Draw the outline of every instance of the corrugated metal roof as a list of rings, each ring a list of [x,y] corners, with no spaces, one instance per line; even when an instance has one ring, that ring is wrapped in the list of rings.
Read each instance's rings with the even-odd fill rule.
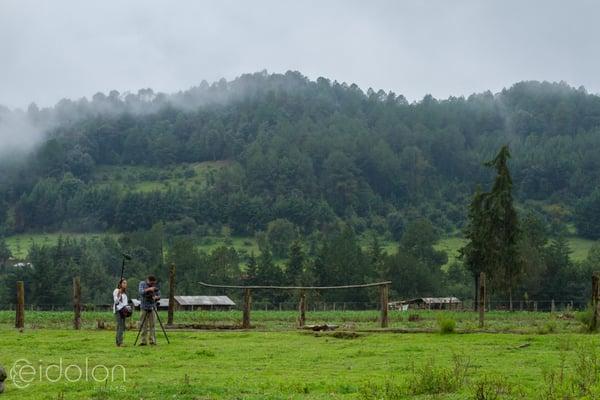
[[[236,304],[227,296],[175,296],[175,300],[179,305],[184,306],[235,306]],[[159,300],[159,307],[168,307],[169,303],[169,298],[164,298]],[[132,299],[133,303],[136,307],[140,305],[140,301],[136,299]]]
[[[235,303],[227,296],[175,296],[175,299],[179,305],[186,306],[235,306]]]
[[[454,297],[440,297],[436,298],[432,297],[425,297],[421,298],[417,298],[404,301],[401,302],[404,303],[411,303],[419,301],[421,301],[427,304],[433,304],[454,303],[458,303],[462,302],[458,298]]]
[[[158,307],[168,307],[169,303],[169,299],[168,298],[166,299],[160,299],[159,302]],[[140,306],[141,301],[137,299],[133,299],[131,300],[134,306],[136,307]]]

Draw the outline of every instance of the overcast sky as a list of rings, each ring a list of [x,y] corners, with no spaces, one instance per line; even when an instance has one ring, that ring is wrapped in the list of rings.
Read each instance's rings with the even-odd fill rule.
[[[181,1],[80,1],[48,1],[0,0],[0,103],[10,107],[25,107],[33,101],[46,107],[65,97],[74,99],[116,89],[122,92],[150,87],[157,91],[172,92],[186,89],[204,80],[232,79],[245,72],[298,70],[312,79],[322,76],[342,82],[357,83],[359,87],[390,90],[414,100],[429,94],[444,98],[450,95],[464,95],[489,89],[495,92],[520,80],[563,80],[574,86],[584,85],[591,92],[600,92],[600,1],[487,1],[481,0],[347,1]]]

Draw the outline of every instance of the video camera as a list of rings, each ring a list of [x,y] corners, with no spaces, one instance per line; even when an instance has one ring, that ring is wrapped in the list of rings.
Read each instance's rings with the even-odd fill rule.
[[[158,307],[159,299],[154,299],[154,296],[155,298],[157,292],[160,292],[160,288],[157,282],[150,286],[155,288],[155,290],[153,291],[149,291],[144,294],[145,302],[150,303],[155,303],[156,307],[157,305]]]

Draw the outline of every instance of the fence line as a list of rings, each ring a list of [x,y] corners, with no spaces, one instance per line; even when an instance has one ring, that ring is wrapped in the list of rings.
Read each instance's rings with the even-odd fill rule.
[[[306,305],[307,311],[376,311],[379,306],[379,302],[323,301],[310,301],[307,296]],[[253,301],[253,308],[258,311],[297,311],[299,302],[291,301],[273,302],[269,301]],[[552,300],[539,300],[517,301],[513,300],[513,311],[535,311],[537,306],[537,311],[544,312],[551,311],[552,305]],[[53,311],[57,312],[72,311],[74,305],[65,303],[56,304],[26,304],[26,311]],[[588,305],[586,301],[568,300],[554,300],[555,311],[575,310],[584,310]],[[486,301],[486,311],[508,311],[509,300]],[[111,311],[112,304],[90,304],[82,303],[82,312]],[[465,300],[456,311],[473,311],[472,300]],[[16,303],[0,303],[0,311],[15,311]],[[237,304],[232,310],[242,310],[242,304]],[[190,310],[179,308],[176,312],[185,312]],[[196,308],[191,311],[200,311],[200,308]],[[220,310],[216,306],[212,310]],[[431,310],[437,309],[431,306]]]

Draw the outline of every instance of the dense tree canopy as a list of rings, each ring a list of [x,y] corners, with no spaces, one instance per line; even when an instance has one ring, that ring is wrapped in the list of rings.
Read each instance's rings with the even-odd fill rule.
[[[314,82],[293,71],[282,75],[261,73],[245,75],[231,82],[204,83],[185,92],[169,95],[143,90],[135,94],[96,94],[92,100],[64,101],[49,109],[32,108],[24,115],[41,129],[50,126],[46,140],[20,163],[0,161],[0,224],[6,234],[31,230],[71,229],[128,231],[151,226],[158,221],[174,221],[191,216],[197,223],[226,224],[242,235],[266,229],[269,222],[282,217],[308,232],[337,217],[350,221],[355,229],[382,228],[399,239],[404,221],[420,217],[428,218],[437,228],[449,231],[460,228],[466,219],[465,205],[475,184],[490,177],[480,164],[491,157],[502,142],[511,144],[516,199],[525,206],[550,214],[545,205],[559,204],[566,208],[560,223],[572,222],[572,211],[580,197],[590,196],[599,182],[600,166],[597,155],[600,148],[600,98],[562,83],[521,82],[497,94],[485,93],[439,101],[429,95],[412,104],[391,92],[362,91],[357,87],[320,78]],[[223,161],[227,167],[215,172],[200,191],[185,187],[168,191],[139,193],[128,187],[115,187],[105,183],[103,167],[133,165],[164,168],[175,164]],[[592,237],[596,234],[580,222],[581,233]],[[582,204],[580,215],[592,205]]]
[[[442,100],[427,96],[413,103],[392,92],[376,91],[322,78],[312,81],[296,72],[273,74],[262,72],[211,84],[205,82],[184,92],[168,95],[145,89],[136,94],[98,93],[90,100],[64,100],[51,108],[30,107],[26,112],[0,108],[0,119],[13,112],[46,135],[29,154],[3,155],[0,159],[0,235],[34,232],[112,232],[122,234],[118,242],[70,243],[34,247],[29,255],[34,267],[0,274],[7,288],[18,278],[48,277],[65,286],[71,273],[80,273],[84,282],[117,275],[109,249],[126,248],[137,255],[131,271],[135,277],[150,269],[160,273],[168,261],[176,262],[185,282],[212,281],[310,282],[331,285],[381,278],[394,280],[393,294],[401,296],[468,293],[471,287],[469,273],[490,254],[473,252],[467,263],[454,262],[445,270],[446,255],[432,247],[440,234],[459,232],[485,199],[480,192],[468,208],[476,185],[492,182],[492,172],[481,165],[507,143],[510,147],[511,190],[516,212],[525,217],[511,236],[511,260],[522,260],[522,271],[509,271],[502,279],[517,295],[549,296],[559,279],[567,280],[567,293],[575,293],[583,269],[574,274],[567,245],[560,239],[569,223],[584,237],[600,239],[598,218],[600,207],[600,97],[562,83],[520,82],[495,94],[488,92]],[[223,245],[205,253],[197,250],[192,239],[222,233],[258,237],[260,251],[253,257]],[[63,301],[61,293],[32,288],[35,302]],[[372,293],[326,294],[328,300],[370,301]],[[397,251],[388,256],[377,241],[379,237],[397,242]],[[0,266],[10,256],[0,247]],[[375,238],[365,250],[361,237]],[[483,237],[471,226],[473,238]]]

